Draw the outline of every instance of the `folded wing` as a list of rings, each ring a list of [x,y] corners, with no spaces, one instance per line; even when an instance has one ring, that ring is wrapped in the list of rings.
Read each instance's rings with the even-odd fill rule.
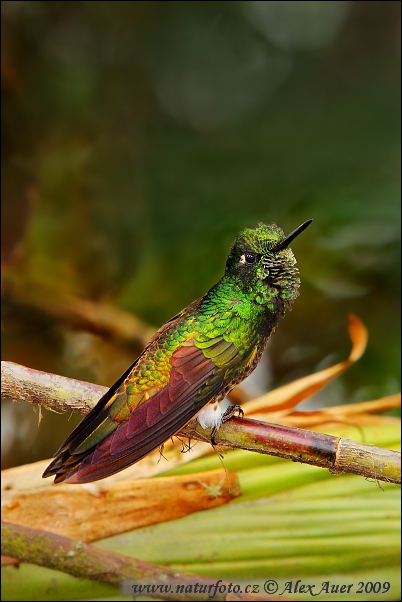
[[[55,458],[44,473],[44,477],[55,475],[55,482],[82,483],[93,481],[109,476],[135,463],[175,434],[207,403],[218,395],[228,383],[227,369],[243,361],[234,345],[220,336],[210,339],[199,348],[194,338],[184,342],[171,354],[168,364],[168,378],[164,386],[157,386],[151,380],[148,388],[139,391],[137,387],[139,370],[157,343],[153,341],[140,357],[112,387],[70,435],[58,451]]]

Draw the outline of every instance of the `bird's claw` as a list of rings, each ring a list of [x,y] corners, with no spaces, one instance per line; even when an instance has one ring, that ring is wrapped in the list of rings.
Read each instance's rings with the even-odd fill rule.
[[[244,416],[244,412],[241,407],[242,406],[236,405],[230,405],[226,410],[222,416],[222,420],[221,424],[229,420],[237,414],[240,418]],[[211,432],[211,442],[213,446],[216,446],[216,442],[215,437],[220,426],[214,426]]]
[[[236,405],[230,405],[226,410],[222,417],[222,423],[223,423],[231,419],[237,413],[238,417],[242,417],[244,416],[244,412],[241,407],[242,406]]]

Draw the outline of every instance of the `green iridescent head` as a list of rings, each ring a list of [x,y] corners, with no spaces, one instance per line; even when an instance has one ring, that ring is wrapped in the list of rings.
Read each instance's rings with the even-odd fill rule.
[[[236,279],[237,283],[246,291],[257,294],[257,301],[263,304],[272,302],[273,298],[279,296],[285,301],[291,302],[298,294],[297,290],[300,284],[298,276],[298,270],[295,266],[296,260],[288,245],[310,224],[312,220],[308,220],[287,236],[276,224],[266,224],[260,223],[254,228],[247,228],[240,232],[233,245],[227,261],[225,275]]]

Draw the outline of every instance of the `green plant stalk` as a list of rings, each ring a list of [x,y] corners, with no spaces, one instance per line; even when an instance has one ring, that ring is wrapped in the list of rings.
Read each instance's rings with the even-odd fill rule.
[[[274,569],[277,577],[289,575],[290,567],[304,567],[305,575],[329,573],[335,570],[357,571],[360,566],[382,567],[393,566],[398,558],[399,546],[398,524],[399,520],[398,501],[395,497],[393,501],[371,514],[368,503],[366,509],[360,510],[361,500],[332,511],[326,506],[322,511],[318,505],[309,508],[307,501],[295,514],[292,504],[285,504],[283,499],[234,506],[235,511],[228,516],[220,512],[209,512],[190,520],[184,520],[162,524],[157,528],[145,529],[99,542],[100,546],[130,554],[136,553],[153,562],[170,564],[180,569],[229,578],[239,571],[245,576],[254,575],[263,567],[269,571]],[[197,544],[195,551],[189,550],[188,533]],[[276,504],[283,506],[283,513],[276,512]],[[174,546],[162,542],[175,541]],[[155,541],[161,542],[155,548]]]

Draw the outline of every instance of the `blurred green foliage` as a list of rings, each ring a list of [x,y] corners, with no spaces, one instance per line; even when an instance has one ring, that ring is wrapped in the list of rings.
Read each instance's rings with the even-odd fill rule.
[[[347,313],[354,312],[367,324],[371,339],[364,358],[338,382],[324,389],[320,404],[371,399],[399,391],[399,213],[400,189],[399,2],[2,2],[2,166],[3,358],[36,368],[109,384],[134,358],[126,350],[123,361],[109,368],[109,360],[92,361],[99,341],[91,342],[11,296],[10,281],[28,289],[33,285],[51,286],[56,290],[117,305],[158,326],[212,286],[221,275],[232,240],[241,228],[260,222],[276,222],[288,233],[308,218],[314,218],[314,223],[294,246],[302,278],[301,295],[269,346],[272,387],[344,358],[350,350],[346,332]],[[31,409],[6,407],[8,438],[4,458],[5,466],[49,456],[73,425],[47,413],[39,432]]]

